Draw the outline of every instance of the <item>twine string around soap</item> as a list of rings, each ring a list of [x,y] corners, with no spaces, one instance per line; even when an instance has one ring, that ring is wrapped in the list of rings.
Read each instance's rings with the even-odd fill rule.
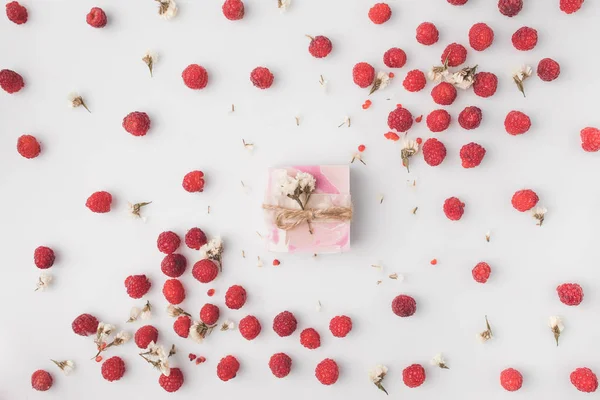
[[[351,207],[341,207],[337,206],[320,209],[314,209],[310,208],[302,209],[292,209],[270,204],[263,204],[263,209],[275,212],[275,223],[278,228],[286,231],[291,230],[305,223],[308,224],[310,233],[312,234],[311,222],[328,221],[348,221],[352,219],[353,212]]]

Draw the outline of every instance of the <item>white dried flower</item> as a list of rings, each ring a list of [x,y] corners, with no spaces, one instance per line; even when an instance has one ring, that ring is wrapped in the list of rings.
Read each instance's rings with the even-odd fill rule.
[[[120,343],[118,344],[123,344],[127,342],[131,339],[131,335],[129,332],[121,331],[116,336],[115,341],[117,341]]]
[[[135,321],[140,317],[141,313],[141,309],[135,306],[131,308],[130,312],[130,316],[127,322],[133,322]]]
[[[317,303],[315,307],[317,312],[320,312],[322,309],[322,305],[320,301],[317,301]]]
[[[531,67],[526,65],[525,65],[520,68],[520,69],[515,71],[512,76],[514,81],[517,86],[518,90],[523,94],[524,98],[525,96],[524,81],[530,77],[532,75],[533,71]]]
[[[65,375],[68,375],[74,370],[75,366],[74,362],[70,360],[60,361],[51,360],[54,364],[58,366]]]
[[[161,359],[159,362],[159,369],[162,374],[166,376],[169,376],[171,371],[168,358],[164,359]]]
[[[221,238],[217,236],[209,241],[203,246],[200,248],[200,252],[207,258],[212,260],[216,260],[220,262],[220,258],[223,251],[223,243]]]
[[[320,75],[319,83],[321,88],[323,91],[323,92],[327,93],[328,81],[324,79],[323,75]]]
[[[109,336],[116,328],[115,326],[111,324],[107,324],[100,322],[98,326],[98,333],[99,331],[101,335]]]
[[[47,273],[41,273],[39,277],[37,282],[35,291],[44,291],[48,288],[51,283],[53,279],[52,275],[51,275]]]
[[[312,193],[315,189],[316,183],[316,179],[311,174],[304,172],[298,172],[296,176],[296,180],[298,183],[298,185],[303,192],[308,193]]]
[[[242,139],[244,147],[244,148],[250,152],[252,152],[253,151],[255,146],[254,143],[248,143],[243,139]]]
[[[431,364],[439,367],[443,369],[449,369],[443,357],[442,353],[437,353],[430,362]]]
[[[564,329],[564,326],[560,317],[556,316],[551,316],[549,319],[549,325],[554,335],[557,346],[558,346],[559,342],[559,338],[561,334]]]
[[[147,50],[142,58],[142,60],[147,66],[149,70],[151,78],[153,76],[153,72],[154,66],[156,63],[158,59],[158,55],[154,52]]]
[[[409,161],[411,157],[418,153],[419,149],[419,144],[414,140],[407,140],[409,141],[404,141],[403,146],[401,150],[401,154],[402,164],[406,167],[408,172],[410,172],[409,165]]]
[[[232,330],[235,329],[235,325],[236,326],[234,322],[230,320],[226,320],[222,325],[220,329],[222,331]]]
[[[140,315],[141,319],[145,320],[150,319],[152,315],[151,308],[149,301],[147,301],[146,305],[142,308],[141,313]]]
[[[262,266],[263,268],[263,262],[261,258],[260,257],[259,255],[257,258],[257,267],[261,268]]]
[[[388,85],[391,79],[388,74],[382,71],[379,71],[377,75],[370,90],[370,94],[371,94],[378,90],[383,89]]]
[[[450,73],[447,68],[441,67],[433,67],[427,74],[428,78],[435,83],[438,83],[442,81],[446,81],[449,77]]]
[[[284,12],[288,9],[291,4],[291,0],[277,0],[277,4],[278,8],[281,12]]]
[[[83,107],[89,112],[91,112],[83,99],[79,94],[75,92],[71,92],[68,96],[68,104],[67,104],[69,108],[77,108],[82,106]]]
[[[538,221],[537,225],[541,227],[543,223],[545,218],[545,214],[547,213],[547,209],[544,207],[537,206],[532,210],[532,214],[534,218]]]
[[[177,5],[176,4],[174,0],[157,0],[159,3],[159,15],[163,17],[164,19],[169,20],[176,16],[178,11]]]
[[[477,334],[477,339],[482,343],[484,343],[491,339],[493,336],[492,330],[488,320],[487,315],[485,318],[486,326],[486,330],[482,332]]]
[[[298,180],[288,175],[286,170],[280,170],[279,174],[278,179],[279,192],[283,195],[288,196],[294,195],[296,190],[298,186]]]
[[[371,382],[376,385],[377,388],[387,394],[388,394],[386,390],[383,386],[382,383],[388,371],[387,367],[383,365],[377,365],[376,367],[369,371],[368,375]]]
[[[198,343],[202,343],[206,336],[210,334],[215,326],[209,326],[201,322],[194,321],[190,328],[189,337],[193,340]]]

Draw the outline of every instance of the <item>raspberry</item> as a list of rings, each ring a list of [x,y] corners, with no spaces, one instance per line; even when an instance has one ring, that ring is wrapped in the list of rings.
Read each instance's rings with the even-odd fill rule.
[[[472,142],[462,146],[460,152],[460,156],[462,163],[463,168],[473,168],[479,166],[483,159],[485,155],[486,151],[482,146],[476,143]]]
[[[495,93],[497,88],[498,80],[495,74],[486,72],[480,72],[475,75],[475,79],[473,85],[473,89],[475,94],[481,97],[487,98],[491,96]]]
[[[427,81],[425,75],[422,71],[416,69],[408,72],[403,82],[403,85],[406,90],[410,92],[417,92],[423,89],[426,85]]]
[[[101,28],[107,25],[107,17],[105,13],[102,9],[97,7],[93,7],[87,15],[86,18],[86,22],[91,26],[95,28]]]
[[[241,20],[244,16],[244,3],[240,0],[226,0],[222,6],[222,10],[225,17],[229,20]]]
[[[159,384],[165,391],[170,392],[174,392],[178,390],[182,386],[184,382],[184,376],[182,372],[179,368],[170,368],[170,372],[168,376],[163,374],[160,375],[159,380]]]
[[[54,252],[51,248],[43,246],[39,246],[34,251],[34,262],[36,266],[41,269],[47,269],[53,266],[55,260],[55,256]]]
[[[412,126],[413,122],[412,114],[406,109],[402,107],[398,107],[389,113],[388,118],[388,125],[390,129],[393,129],[399,132],[405,132],[409,130]]]
[[[175,233],[171,231],[166,231],[161,233],[158,237],[157,242],[157,246],[159,251],[166,254],[172,254],[177,250],[180,245],[180,240],[179,236]]]
[[[145,136],[150,128],[151,122],[149,116],[144,112],[134,111],[136,112],[129,113],[123,120],[122,125],[125,130],[134,136]]]
[[[53,383],[53,379],[51,375],[47,371],[43,370],[37,370],[32,374],[31,378],[31,382],[32,388],[38,391],[46,391],[50,389]]]
[[[429,138],[431,139],[427,139],[423,145],[422,150],[425,162],[431,166],[437,166],[442,163],[446,156],[446,148],[444,144],[440,141],[434,138]]]
[[[251,81],[255,87],[262,89],[266,89],[270,88],[273,83],[274,77],[268,68],[262,67],[256,67],[251,73],[250,77]]]
[[[16,1],[13,1],[6,4],[6,14],[9,20],[14,23],[19,25],[27,22],[28,16],[27,9]]]
[[[87,336],[91,335],[96,334],[97,328],[99,323],[97,319],[93,316],[89,314],[82,314],[77,317],[73,321],[71,326],[74,333],[81,336]]]
[[[273,330],[281,337],[285,337],[289,336],[296,330],[297,326],[297,321],[295,317],[290,311],[285,311],[280,313],[274,318],[273,323]]]
[[[182,184],[183,188],[188,192],[192,193],[197,192],[203,192],[204,184],[205,186],[204,173],[201,171],[196,170],[188,173],[184,176]]]
[[[446,199],[443,206],[443,210],[447,218],[453,221],[460,220],[464,213],[464,209],[465,205],[461,200],[455,197],[451,197]]]
[[[391,48],[384,53],[383,60],[385,65],[389,68],[400,68],[404,66],[406,62],[407,58],[406,53],[402,49],[394,47],[395,48]]]
[[[39,143],[35,137],[31,135],[23,135],[18,138],[17,145],[17,150],[19,154],[25,158],[30,159],[37,157],[41,151],[41,147]]]
[[[313,57],[318,58],[323,58],[330,54],[332,50],[332,44],[328,37],[322,36],[317,36],[315,37],[310,37],[311,41],[308,48],[309,52]]]
[[[579,10],[583,4],[585,0],[560,0],[560,10],[566,13],[567,14],[571,14]]]
[[[491,269],[489,265],[488,264],[484,262],[480,262],[474,267],[472,271],[472,275],[475,281],[479,283],[486,283],[491,273]]]
[[[185,290],[181,282],[177,279],[169,279],[164,283],[163,287],[162,292],[166,300],[171,304],[176,305],[181,303],[185,298]]]
[[[506,132],[512,135],[519,135],[525,133],[530,129],[531,125],[531,121],[529,117],[525,114],[519,111],[510,111],[507,115],[505,119],[504,124]]]
[[[353,68],[352,72],[353,76],[353,80],[355,84],[362,88],[366,88],[372,84],[375,78],[375,71],[373,67],[369,64],[365,62],[361,62],[356,64]]]
[[[429,46],[434,44],[438,41],[439,37],[439,31],[433,23],[429,22],[422,22],[416,29],[416,40],[421,44]]]
[[[207,243],[207,239],[205,233],[201,229],[197,228],[192,228],[185,234],[185,244],[191,249],[199,250],[203,246]]]
[[[529,189],[521,190],[514,193],[511,202],[514,208],[520,212],[524,212],[529,210],[536,206],[539,200],[539,198],[534,191]]]
[[[512,368],[509,368],[502,371],[500,375],[500,383],[504,389],[511,392],[519,390],[521,387],[523,382],[523,378],[520,372]]]
[[[173,325],[174,330],[177,335],[183,338],[187,338],[189,334],[189,332],[192,322],[190,317],[186,315],[183,315],[178,317],[175,321]]]
[[[559,63],[552,59],[548,58],[543,58],[539,63],[537,69],[537,73],[541,80],[548,82],[556,79],[560,74],[560,67]]]
[[[570,375],[570,381],[579,391],[588,393],[595,392],[598,386],[598,381],[596,376],[592,370],[588,368],[576,368]]]
[[[146,325],[139,328],[136,332],[134,336],[134,340],[137,346],[141,349],[146,349],[151,342],[157,343],[159,332],[154,326],[150,325]]]
[[[449,113],[442,109],[432,111],[427,117],[426,120],[427,125],[431,132],[441,132],[445,130],[449,127],[451,121],[451,117]]]
[[[570,306],[575,306],[579,305],[582,301],[584,296],[583,290],[579,284],[573,283],[565,283],[560,285],[556,288],[560,301],[564,304]]]
[[[163,273],[169,277],[174,278],[181,276],[185,272],[187,265],[187,260],[183,255],[179,254],[172,253],[165,256],[161,263],[161,269]]]
[[[412,364],[404,369],[402,373],[403,380],[406,386],[410,388],[414,388],[419,386],[423,384],[426,378],[425,369],[419,364]]]
[[[397,295],[393,300],[391,305],[393,313],[400,317],[408,317],[413,315],[416,311],[416,302],[413,297],[406,295]]]
[[[218,321],[220,314],[219,308],[215,305],[208,303],[201,308],[200,313],[200,320],[207,325],[214,325]]]
[[[591,127],[587,127],[582,129],[580,135],[581,140],[582,144],[581,145],[584,151],[589,152],[596,152],[600,150],[600,131],[596,128]]]
[[[208,283],[212,281],[217,277],[219,270],[218,266],[211,260],[207,259],[202,259],[194,264],[192,271],[192,274],[195,279],[202,283]]]
[[[86,207],[93,212],[98,213],[106,213],[111,210],[112,196],[111,194],[105,191],[99,191],[94,193],[87,199],[86,203]]]
[[[482,51],[490,47],[493,42],[494,38],[494,32],[487,24],[483,23],[475,23],[469,31],[469,41],[470,45],[474,50],[478,51]]]
[[[5,69],[0,70],[0,87],[5,91],[10,94],[14,93],[19,91],[25,86],[24,81],[21,75],[11,70]]]
[[[523,6],[523,0],[498,0],[498,8],[501,14],[510,17],[516,16],[521,10]]]
[[[217,376],[223,381],[227,381],[236,377],[236,375],[240,367],[238,360],[234,356],[228,355],[220,360],[217,366]]]
[[[283,353],[277,353],[270,357],[269,363],[269,367],[274,376],[278,378],[283,378],[287,376],[290,372],[292,364],[292,360],[287,354]]]
[[[385,3],[378,3],[369,9],[368,16],[371,21],[376,24],[382,24],[389,20],[391,16],[392,12],[391,8]]]
[[[241,286],[237,285],[232,285],[234,286],[229,287],[225,295],[225,302],[227,307],[231,309],[235,309],[236,310],[241,308],[245,303],[247,298],[247,294],[245,289]]]
[[[186,67],[182,73],[182,78],[184,83],[187,87],[191,89],[198,90],[202,89],[206,87],[208,82],[208,74],[205,68],[199,65],[195,64],[191,64]]]
[[[315,329],[311,328],[307,328],[302,331],[300,335],[300,342],[303,347],[310,349],[315,349],[320,347],[320,335]]]
[[[469,1],[467,0],[446,0],[452,5],[461,6],[467,3]]]
[[[334,337],[342,338],[346,336],[352,329],[352,319],[344,315],[342,316],[337,316],[331,319],[329,326],[329,328]]]
[[[103,377],[110,382],[115,381],[121,379],[125,372],[125,364],[123,360],[118,356],[114,356],[106,360],[102,365],[101,372]]]
[[[338,379],[339,375],[339,369],[337,364],[334,360],[330,359],[325,359],[316,366],[315,371],[315,375],[318,380],[324,385],[331,385],[335,383]]]
[[[451,105],[457,97],[457,92],[455,86],[447,82],[441,82],[432,89],[431,95],[435,103],[442,105]]]
[[[248,340],[253,340],[258,336],[261,331],[261,324],[255,316],[249,315],[240,320],[238,328],[242,336],[243,337]]]
[[[441,62],[444,63],[447,61],[449,67],[456,67],[462,64],[466,61],[467,55],[467,49],[463,46],[457,43],[452,43],[446,47],[442,54],[441,58]]]
[[[459,115],[458,120],[460,126],[465,129],[470,130],[479,127],[482,119],[482,112],[480,108],[474,106],[470,106],[465,108]]]
[[[125,286],[128,294],[131,298],[138,299],[144,296],[149,290],[151,286],[150,280],[144,275],[131,275],[126,278],[125,282]]]
[[[527,51],[532,50],[536,46],[538,38],[537,32],[535,29],[527,27],[522,27],[515,32],[512,36],[512,42],[514,47],[518,50],[523,51]]]

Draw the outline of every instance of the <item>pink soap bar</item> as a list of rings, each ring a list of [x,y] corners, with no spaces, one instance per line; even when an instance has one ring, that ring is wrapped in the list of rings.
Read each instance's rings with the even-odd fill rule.
[[[316,180],[315,189],[307,205],[311,209],[326,209],[330,207],[351,207],[350,182],[350,171],[348,166],[296,166],[283,168],[269,168],[269,178],[264,203],[290,209],[300,209],[298,203],[281,193],[279,189],[279,182],[281,175],[286,173],[293,177],[299,172],[305,172],[311,174]],[[268,228],[267,249],[272,252],[295,253],[337,253],[350,250],[350,220],[344,221],[312,221],[311,226],[313,231],[311,235],[307,222],[289,230],[279,229],[275,222],[275,211],[266,210],[265,215]]]

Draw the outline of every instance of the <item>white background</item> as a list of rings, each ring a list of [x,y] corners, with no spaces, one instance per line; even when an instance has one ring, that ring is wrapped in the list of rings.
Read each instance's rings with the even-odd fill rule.
[[[441,0],[395,0],[391,21],[377,27],[366,17],[371,0],[294,1],[287,13],[280,14],[274,1],[247,0],[244,20],[231,23],[221,15],[221,1],[181,1],[179,15],[169,22],[158,18],[154,1],[25,1],[30,21],[19,27],[0,17],[0,66],[23,74],[27,87],[15,96],[0,92],[0,229],[3,313],[0,334],[0,399],[202,398],[385,398],[368,380],[367,371],[379,362],[390,367],[385,383],[391,398],[560,399],[582,397],[568,382],[571,370],[586,365],[599,373],[598,338],[597,206],[600,194],[597,182],[598,155],[582,152],[578,131],[598,124],[596,73],[600,4],[588,0],[580,12],[569,16],[559,11],[558,0],[527,0],[523,11],[513,19],[500,15],[493,0],[472,0],[464,7],[454,7]],[[260,209],[268,165],[344,164],[360,143],[366,144],[365,165],[352,164],[352,193],[355,207],[352,252],[333,256],[280,256],[281,266],[275,268],[256,231],[265,232]],[[410,176],[401,166],[399,144],[385,140],[387,114],[400,102],[417,116],[438,108],[430,98],[431,83],[420,93],[407,93],[400,83],[408,70],[438,65],[443,48],[455,40],[469,48],[467,63],[499,75],[498,93],[488,100],[463,91],[451,107],[452,128],[435,135],[448,146],[448,158],[437,168],[428,167],[420,157],[413,158]],[[264,331],[251,343],[237,332],[215,332],[202,346],[175,336],[161,291],[163,280],[155,239],[161,231],[172,230],[183,236],[194,225],[225,239],[224,273],[213,284],[201,285],[191,277],[191,266],[200,255],[182,247],[190,265],[183,279],[188,293],[183,306],[195,315],[207,300],[220,305],[223,319],[255,314],[260,320]],[[140,324],[125,324],[131,306],[144,304],[127,297],[123,284],[126,275],[145,272],[154,282],[148,297],[156,309],[151,323],[160,329],[160,342],[181,349],[172,362],[184,370],[186,383],[178,393],[170,396],[157,385],[159,373],[142,361],[133,342],[107,353],[124,357],[128,370],[122,381],[110,383],[101,378],[91,339],[74,335],[69,324],[84,311],[133,332]],[[394,45],[405,49],[409,61],[389,87],[373,96],[370,110],[361,109],[368,92],[352,84],[351,69],[356,62],[368,61],[381,70],[383,52]],[[562,70],[559,80],[547,84],[535,77],[526,82],[527,99],[518,92],[509,75],[523,63],[534,66],[545,56],[558,60]],[[549,211],[543,227],[511,207],[511,194],[522,188],[534,188]],[[54,286],[46,293],[33,292],[39,271],[33,264],[33,250],[42,244],[55,248]],[[476,22],[487,22],[496,32],[493,46],[480,54],[468,47],[468,29]],[[122,117],[135,110],[148,112],[153,124],[147,137],[132,137],[121,128]],[[193,92],[182,84],[180,73],[190,62],[206,66],[210,76],[207,89]],[[518,138],[504,133],[503,118],[513,108],[531,115],[533,129]],[[570,280],[582,284],[586,296],[579,308],[560,304],[554,287]],[[539,43],[532,52],[520,52],[511,47],[511,34],[524,24],[538,29]],[[460,165],[459,148],[474,140],[488,149],[480,168],[465,170]],[[272,318],[282,310],[294,311],[300,325],[293,337],[279,338],[271,329]],[[327,388],[314,379],[314,365],[329,356],[340,364],[340,380]],[[17,138],[24,133],[36,135],[43,145],[42,155],[32,161],[22,158],[15,150]],[[284,380],[274,378],[266,365],[271,354],[284,351],[293,358],[293,372]],[[114,195],[113,212],[95,215],[84,207],[87,196],[100,189]],[[415,296],[419,308],[413,317],[402,319],[391,313],[390,301],[401,292]],[[464,131],[456,122],[459,111],[472,104],[483,109],[483,124],[475,131]],[[327,59],[312,59],[305,34],[329,36],[335,48]],[[230,353],[242,362],[238,377],[224,384],[216,376],[216,363]],[[239,311],[226,310],[223,298],[226,288],[239,283],[248,290],[248,303]],[[426,383],[415,390],[402,384],[401,369],[419,362],[428,370]],[[180,188],[183,175],[194,168],[206,172],[206,192],[192,195]],[[327,329],[330,317],[341,314],[351,315],[355,327],[346,339],[334,339]],[[523,389],[510,395],[498,384],[501,369],[517,367],[524,376]],[[258,65],[269,66],[276,78],[272,88],[263,92],[251,86],[249,72]],[[428,48],[414,39],[417,24],[432,20],[440,30],[440,42]],[[35,393],[30,387],[30,374],[41,367],[52,372],[55,382],[49,393]],[[443,200],[456,195],[466,203],[466,214],[458,223],[447,220],[442,211]],[[299,345],[299,331],[314,326],[322,335],[322,347],[311,352]],[[92,29],[84,20],[92,6],[103,6],[110,21],[105,29]],[[487,285],[476,284],[470,275],[473,265],[486,260],[494,269]],[[562,315],[566,328],[557,349],[547,323],[549,315]],[[127,202],[153,201],[145,210],[148,223],[126,217]],[[66,95],[75,89],[84,97],[93,113],[66,108]],[[78,367],[72,376],[64,377],[48,359],[73,359]],[[475,340],[488,314],[496,337],[483,346]],[[160,56],[152,80],[141,58],[148,48]],[[451,370],[441,370],[428,365],[435,353],[444,352]],[[423,121],[408,132],[411,138],[432,136]],[[190,351],[209,360],[199,367],[187,360]],[[329,82],[326,95],[317,83],[321,73]],[[351,128],[337,128],[347,114],[353,119]],[[405,275],[403,283],[386,278],[393,271]],[[257,146],[253,154],[243,148],[241,138]],[[218,294],[209,300],[205,292],[213,286]],[[314,309],[318,299],[324,305],[320,314]],[[493,235],[489,244],[483,238],[489,229]],[[415,189],[405,182],[417,178]],[[257,255],[266,266],[257,268]],[[379,262],[382,272],[370,267]]]

